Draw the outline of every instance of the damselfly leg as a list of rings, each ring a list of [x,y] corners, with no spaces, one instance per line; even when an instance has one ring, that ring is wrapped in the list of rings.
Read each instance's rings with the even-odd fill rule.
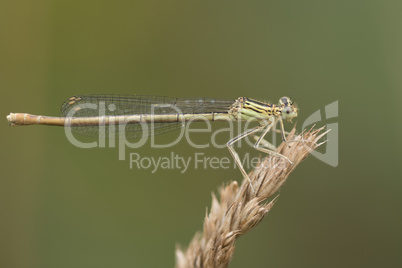
[[[292,164],[292,162],[285,156],[273,150],[266,148],[260,147],[260,142],[265,141],[264,138],[269,131],[276,122],[274,121],[264,125],[260,125],[243,133],[229,141],[227,144],[228,149],[245,179],[247,179],[253,192],[256,193],[253,186],[252,182],[245,170],[237,153],[233,147],[234,143],[238,142],[240,140],[261,130],[263,130],[262,134],[254,145],[254,148],[257,150],[265,153],[274,155],[282,158],[288,161]]]

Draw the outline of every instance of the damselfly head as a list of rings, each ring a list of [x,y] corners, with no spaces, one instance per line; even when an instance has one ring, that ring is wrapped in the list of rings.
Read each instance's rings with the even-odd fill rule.
[[[297,117],[297,113],[298,109],[296,106],[289,97],[281,97],[279,101],[279,105],[282,106],[282,118],[285,120],[291,121],[294,117]]]

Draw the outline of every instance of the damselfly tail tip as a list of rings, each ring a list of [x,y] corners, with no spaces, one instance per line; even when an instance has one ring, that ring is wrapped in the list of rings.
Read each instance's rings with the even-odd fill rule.
[[[14,114],[13,113],[9,113],[11,114],[7,115],[7,117],[6,117],[8,122],[11,122],[12,118]]]
[[[11,114],[7,115],[7,117],[6,117],[8,122],[10,123],[10,126],[14,126],[16,125],[15,122],[15,114],[13,113],[9,113]]]

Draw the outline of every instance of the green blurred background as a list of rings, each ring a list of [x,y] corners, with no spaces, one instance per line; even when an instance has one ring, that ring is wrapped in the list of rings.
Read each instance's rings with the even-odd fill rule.
[[[274,208],[257,228],[239,239],[231,267],[401,267],[402,226],[401,163],[401,123],[400,106],[402,79],[401,73],[402,61],[401,2],[372,0],[338,1],[209,1],[205,0],[145,1],[1,1],[0,8],[0,50],[1,126],[0,247],[0,267],[173,267],[175,243],[187,245],[196,231],[201,229],[205,208],[210,206],[210,192],[229,180],[242,180],[239,170],[192,169],[183,174],[178,170],[160,170],[153,175],[150,170],[130,170],[128,161],[119,161],[117,149],[79,149],[68,142],[62,128],[42,127],[9,127],[4,117],[11,112],[27,112],[35,114],[58,115],[60,104],[75,93],[114,93],[182,96],[203,96],[234,99],[243,96],[275,102],[283,95],[292,95],[300,107],[299,126],[310,114],[339,99],[339,117],[328,122],[339,122],[339,166],[334,168],[310,156],[293,172]],[[193,156],[195,150],[184,141],[172,148],[157,150],[147,146],[131,151],[146,156],[169,156],[171,152],[183,156]],[[226,148],[197,150],[209,156],[230,156]],[[161,142],[174,138],[175,133],[156,138]],[[199,135],[201,143],[209,141],[209,134]],[[241,148],[243,153],[253,149]]]

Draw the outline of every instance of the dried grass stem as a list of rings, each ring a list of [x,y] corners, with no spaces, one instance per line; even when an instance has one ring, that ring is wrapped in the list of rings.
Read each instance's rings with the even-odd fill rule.
[[[244,180],[240,187],[236,181],[231,182],[219,190],[220,196],[220,202],[214,194],[212,194],[212,205],[209,213],[206,213],[204,223],[203,232],[196,234],[187,249],[176,248],[176,268],[204,267],[227,267],[234,253],[236,240],[240,235],[244,234],[259,224],[264,217],[270,210],[277,200],[278,195],[268,202],[265,202],[275,194],[298,164],[309,155],[311,151],[322,145],[317,143],[327,132],[322,132],[323,128],[316,130],[311,130],[296,137],[294,128],[288,137],[288,140],[304,140],[301,142],[295,142],[283,143],[278,147],[277,151],[291,160],[293,164],[283,159],[276,156],[268,156],[251,172],[250,177],[256,192],[252,191],[248,181]]]

